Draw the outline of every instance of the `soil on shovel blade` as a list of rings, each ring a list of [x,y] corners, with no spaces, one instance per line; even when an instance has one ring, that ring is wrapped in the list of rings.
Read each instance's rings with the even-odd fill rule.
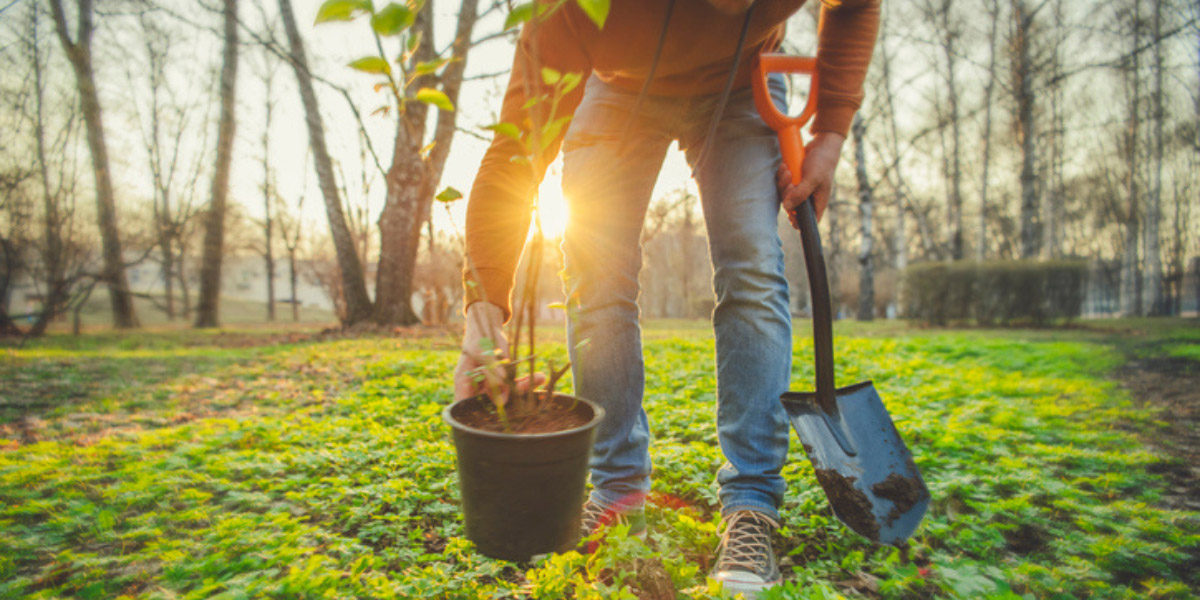
[[[893,507],[887,515],[887,522],[889,526],[927,496],[927,490],[919,479],[905,477],[897,473],[891,473],[886,479],[873,485],[871,489],[877,496],[893,501]]]
[[[852,529],[873,540],[878,540],[880,527],[873,514],[871,502],[867,495],[854,486],[855,477],[845,477],[833,469],[817,469],[814,473],[825,492],[831,505],[836,507],[838,516]]]
[[[576,402],[570,398],[556,397],[552,401],[539,403],[536,409],[525,413],[515,414],[511,409],[507,416],[509,428],[505,427],[491,401],[481,396],[454,415],[457,420],[468,427],[492,432],[516,434],[526,434],[549,433],[568,430],[588,424],[590,417],[586,410],[580,410]]]

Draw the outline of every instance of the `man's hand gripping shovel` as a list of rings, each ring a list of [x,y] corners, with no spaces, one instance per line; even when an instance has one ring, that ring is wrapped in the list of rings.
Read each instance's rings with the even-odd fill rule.
[[[835,389],[831,310],[827,278],[812,198],[794,210],[792,216],[800,229],[812,299],[812,314],[816,370],[816,392],[784,392],[781,400],[837,517],[848,527],[872,541],[901,546],[916,529],[926,511],[930,496],[908,449],[898,433],[871,381]],[[783,159],[792,176],[792,184],[800,183],[804,152],[800,130],[815,114],[817,93],[816,58],[765,54],[758,57],[752,82],[756,105],[764,121],[777,132]],[[781,113],[771,99],[766,85],[769,73],[797,73],[811,75],[811,89],[804,112],[793,118]]]

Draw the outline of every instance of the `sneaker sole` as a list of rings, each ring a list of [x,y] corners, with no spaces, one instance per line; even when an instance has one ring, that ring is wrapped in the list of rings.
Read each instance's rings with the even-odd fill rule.
[[[761,592],[782,584],[782,578],[771,582],[761,582],[741,581],[734,579],[720,580],[724,590],[732,594],[742,594],[748,600],[755,600]]]

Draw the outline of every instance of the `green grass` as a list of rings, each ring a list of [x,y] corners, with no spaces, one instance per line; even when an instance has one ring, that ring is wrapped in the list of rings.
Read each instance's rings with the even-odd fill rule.
[[[591,558],[570,553],[519,566],[475,554],[462,532],[452,444],[438,413],[451,398],[449,379],[459,343],[451,337],[305,339],[294,331],[162,332],[53,337],[0,353],[0,598],[239,598],[243,597],[630,598],[636,591],[635,565],[642,559],[660,559],[683,598],[721,597],[705,578],[717,540],[715,470],[722,460],[715,441],[711,333],[702,325],[647,326],[647,398],[656,471],[649,543],[618,535]],[[1026,332],[911,330],[892,324],[838,324],[839,384],[872,379],[913,451],[935,499],[905,563],[897,550],[867,544],[836,522],[797,443],[783,474],[789,486],[778,547],[787,582],[772,598],[1017,598],[1194,598],[1200,585],[1200,514],[1164,509],[1162,468],[1169,460],[1144,449],[1138,439],[1160,430],[1154,409],[1137,407],[1108,375],[1127,358],[1126,350],[1189,357],[1200,337],[1195,323],[1176,321],[1171,328],[1144,322],[1109,323],[1104,329]],[[793,374],[795,390],[812,380],[810,339],[798,327]],[[566,353],[557,333],[543,351],[559,358]]]

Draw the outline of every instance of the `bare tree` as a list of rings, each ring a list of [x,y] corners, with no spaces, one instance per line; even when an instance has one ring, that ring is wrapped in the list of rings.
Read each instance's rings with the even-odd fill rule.
[[[0,337],[19,335],[23,333],[12,317],[10,307],[12,290],[18,278],[26,271],[24,253],[29,245],[28,234],[28,200],[22,190],[26,181],[33,177],[33,170],[21,166],[7,165],[0,173],[0,216],[4,217],[0,222],[6,222],[8,230],[0,230]]]
[[[1063,22],[1063,6],[1061,1],[1054,1],[1053,6],[1053,29],[1048,35],[1052,40],[1047,61],[1048,79],[1046,85],[1049,110],[1049,125],[1043,134],[1048,148],[1048,158],[1043,181],[1047,188],[1042,201],[1042,219],[1040,248],[1042,256],[1049,258],[1057,258],[1061,251],[1064,205],[1069,201],[1065,194],[1064,173],[1064,160],[1066,131],[1064,109],[1064,87],[1065,83],[1063,47],[1065,43],[1067,29]]]
[[[93,0],[76,0],[77,26],[74,41],[72,41],[62,0],[48,0],[54,17],[55,28],[62,46],[75,74],[81,109],[86,124],[88,143],[91,152],[96,191],[98,223],[102,242],[103,268],[101,278],[108,286],[113,312],[114,325],[118,328],[135,328],[138,323],[126,274],[116,213],[115,200],[103,124],[102,112],[96,85],[92,61],[92,39],[94,32]]]
[[[154,241],[158,250],[157,256],[165,293],[163,308],[169,321],[177,316],[175,285],[179,285],[182,292],[183,318],[190,318],[186,276],[183,270],[183,256],[188,228],[197,212],[196,184],[205,167],[208,127],[207,114],[198,124],[202,133],[198,144],[188,135],[194,132],[193,119],[200,103],[207,100],[194,100],[190,91],[180,94],[167,78],[175,36],[157,23],[149,13],[143,13],[137,16],[143,36],[146,63],[142,66],[127,61],[126,73],[133,95],[130,102],[140,126],[153,193]],[[194,144],[200,149],[189,163],[186,148]],[[144,73],[148,94],[142,90],[139,75]],[[143,108],[139,98],[148,95],[149,106]]]
[[[86,299],[95,281],[95,274],[90,271],[88,247],[82,243],[75,217],[75,203],[77,195],[79,111],[73,94],[56,94],[47,78],[50,53],[42,45],[41,6],[33,3],[28,5],[28,19],[18,33],[16,46],[22,53],[16,64],[28,63],[30,77],[25,77],[21,89],[7,106],[16,116],[15,130],[18,135],[31,134],[33,145],[32,157],[19,152],[17,161],[6,165],[0,177],[0,216],[9,228],[0,236],[0,335],[42,336],[52,320],[66,313]],[[15,278],[23,275],[32,283],[41,306],[35,310],[29,307],[21,317],[32,324],[24,332],[9,313],[9,295]],[[47,99],[62,95],[65,103]]]
[[[324,128],[302,39],[294,17],[291,0],[279,0],[280,11],[289,43],[289,60],[297,79],[299,91],[305,111],[311,149],[320,188],[323,196],[332,239],[336,254],[336,263],[343,283],[339,287],[345,300],[344,324],[351,325],[370,319],[372,304],[367,292],[360,259],[356,251],[345,217],[339,197],[332,163],[325,140]]]
[[[1122,70],[1125,79],[1129,106],[1125,139],[1126,190],[1128,211],[1124,219],[1124,242],[1122,250],[1120,285],[1120,301],[1121,313],[1128,316],[1136,316],[1142,313],[1140,282],[1139,243],[1139,184],[1138,180],[1139,164],[1138,142],[1140,134],[1140,102],[1141,96],[1140,79],[1140,47],[1142,35],[1141,10],[1141,0],[1133,0],[1129,21],[1131,29],[1130,36],[1132,51],[1126,56]]]
[[[873,218],[873,188],[868,177],[865,148],[866,123],[859,113],[852,122],[852,133],[855,143],[855,171],[858,188],[860,219],[860,245],[858,260],[860,270],[857,319],[861,321],[873,320],[875,307],[873,245],[874,247]]]
[[[1035,120],[1036,91],[1033,86],[1036,67],[1032,52],[1034,19],[1038,11],[1046,5],[1045,0],[1031,11],[1024,0],[1012,0],[1013,26],[1010,39],[1010,61],[1014,92],[1015,116],[1018,138],[1021,142],[1022,164],[1020,179],[1021,188],[1020,229],[1020,254],[1022,258],[1036,257],[1039,252],[1038,216],[1040,212],[1040,203],[1037,176],[1037,132]]]
[[[293,321],[299,321],[299,301],[297,287],[298,280],[297,261],[297,254],[302,237],[303,229],[303,222],[301,218],[305,194],[301,193],[294,214],[289,211],[283,210],[278,211],[280,236],[286,250],[288,258],[290,299]],[[282,208],[282,199],[279,199]]]
[[[976,261],[984,261],[987,254],[987,223],[989,175],[992,147],[992,118],[993,96],[997,78],[997,61],[996,44],[1000,14],[999,0],[989,0],[990,27],[988,41],[988,66],[984,96],[984,132],[982,154],[982,169],[978,219],[978,238],[976,252]]]
[[[1160,225],[1162,217],[1163,168],[1165,139],[1164,134],[1165,118],[1163,80],[1164,69],[1163,48],[1163,0],[1153,0],[1153,80],[1152,105],[1153,135],[1151,143],[1151,181],[1146,205],[1145,226],[1144,230],[1146,263],[1144,288],[1148,296],[1147,308],[1150,315],[1161,316],[1167,314],[1163,284],[1163,270],[1160,243]]]
[[[273,205],[276,201],[276,193],[270,159],[270,150],[271,128],[275,99],[273,91],[277,65],[272,54],[264,51],[259,76],[264,86],[264,110],[262,140],[262,153],[263,180],[262,185],[264,217],[261,221],[263,236],[261,251],[264,261],[267,295],[266,304],[268,321],[272,322],[276,320],[275,268],[274,248],[275,244],[274,230],[277,221],[273,215]]]
[[[218,323],[219,301],[224,243],[226,209],[233,145],[236,123],[236,81],[238,62],[238,43],[237,0],[223,0],[224,32],[223,63],[220,81],[221,110],[210,202],[205,217],[205,231],[202,260],[200,270],[200,291],[197,309],[196,327],[216,327]]]
[[[959,103],[959,87],[957,79],[957,68],[961,51],[959,44],[964,26],[953,13],[954,0],[925,0],[920,7],[928,21],[935,23],[936,31],[936,42],[940,48],[944,65],[945,93],[948,104],[946,115],[938,109],[940,130],[944,133],[946,124],[950,129],[950,141],[948,151],[943,152],[944,173],[949,182],[947,201],[949,211],[950,235],[950,259],[961,260],[964,254],[963,214],[962,207],[961,123]],[[935,96],[940,99],[940,94]]]
[[[439,109],[431,147],[426,153],[426,126],[428,105],[422,102],[407,102],[405,110],[401,111],[394,141],[392,161],[386,176],[387,190],[385,204],[378,223],[381,237],[380,259],[377,271],[375,318],[378,323],[411,324],[419,321],[410,304],[415,289],[413,284],[421,230],[429,216],[433,196],[442,175],[456,129],[457,110]],[[478,0],[463,0],[459,8],[456,31],[447,56],[440,60],[434,44],[432,7],[426,7],[417,14],[414,29],[420,40],[403,71],[418,74],[420,65],[436,65],[439,60],[447,62],[440,76],[431,73],[416,77],[405,84],[414,89],[439,87],[451,105],[457,105],[478,8]]]

